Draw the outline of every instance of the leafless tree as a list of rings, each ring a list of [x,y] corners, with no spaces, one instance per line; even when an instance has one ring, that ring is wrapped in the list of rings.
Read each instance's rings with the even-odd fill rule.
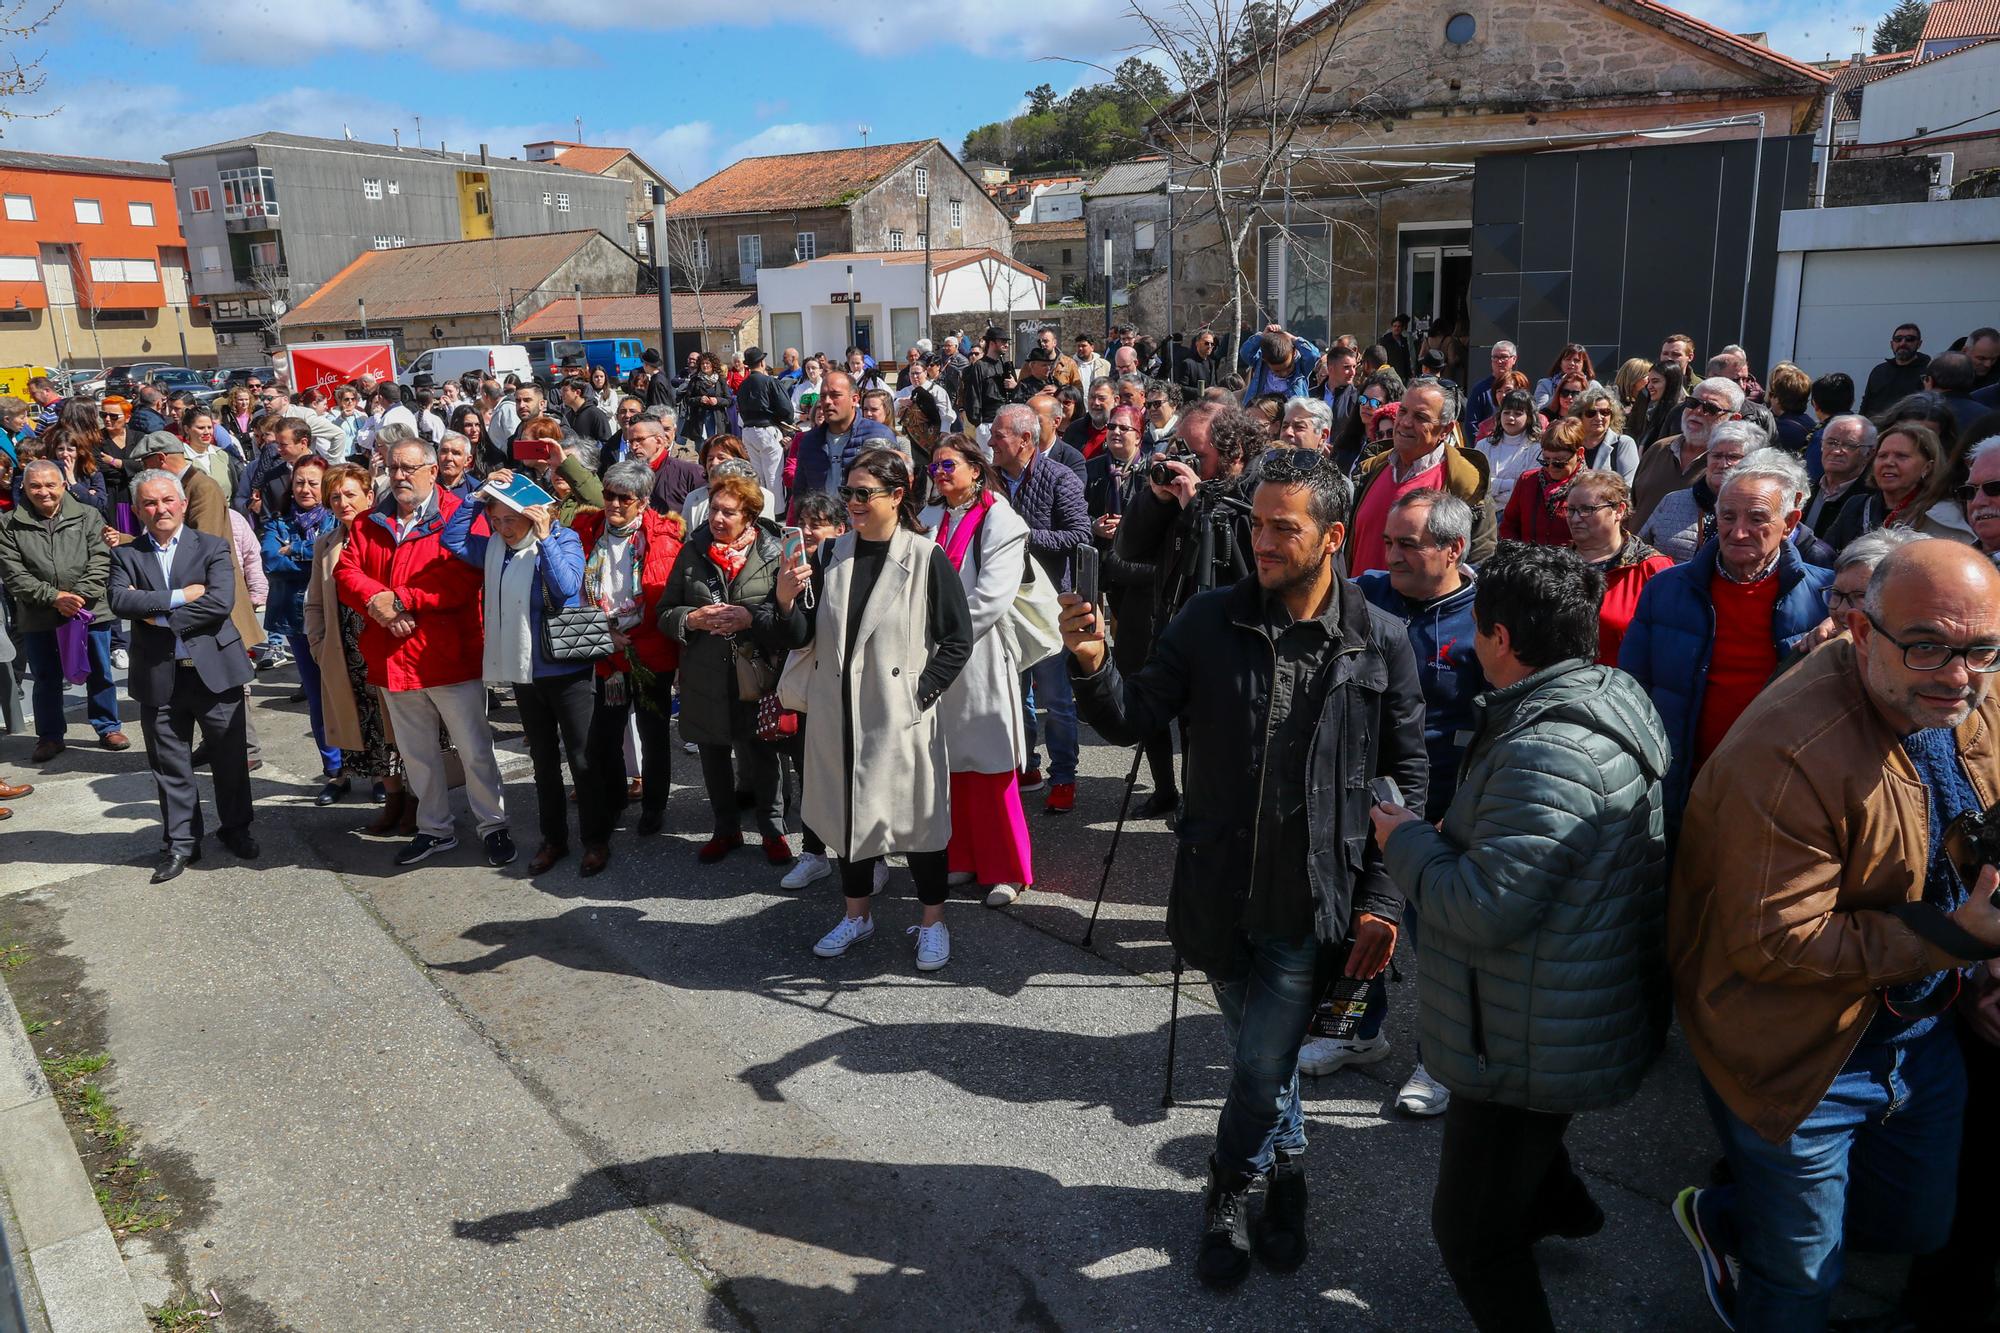
[[[667,280],[678,288],[683,288],[693,297],[699,328],[698,340],[705,343],[709,322],[706,299],[713,262],[705,233],[697,220],[670,217],[666,221],[666,234],[664,240]],[[675,372],[673,348],[663,349],[663,365],[670,378]]]
[[[41,51],[29,54],[24,48],[62,9],[65,0],[13,0],[0,5],[0,121],[46,118],[60,111],[60,106],[35,113],[20,109],[20,103],[40,91],[46,79]]]
[[[283,345],[278,326],[283,314],[278,308],[281,303],[289,303],[289,285],[288,272],[282,264],[253,263],[247,269],[247,287],[257,295],[245,303],[245,313],[256,318],[259,324],[260,353],[274,352]]]

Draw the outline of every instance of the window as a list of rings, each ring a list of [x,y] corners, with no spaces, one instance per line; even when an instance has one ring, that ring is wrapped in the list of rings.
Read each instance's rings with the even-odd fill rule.
[[[914,171],[915,191],[917,197],[924,198],[928,196],[928,169],[919,165]]]
[[[5,196],[5,218],[11,221],[35,221],[34,201],[29,196],[9,194]]]
[[[220,272],[222,268],[221,257],[221,251],[219,246],[202,246],[199,250],[199,257],[202,273],[209,273]]]
[[[1462,12],[1453,15],[1448,19],[1445,30],[1445,36],[1448,43],[1458,46],[1465,46],[1473,41],[1477,31],[1477,22],[1471,14]]]
[[[797,259],[802,261],[815,259],[817,255],[816,232],[804,231],[796,234],[795,243],[795,251]]]
[[[650,257],[650,226],[639,226],[635,224],[633,228],[636,254],[642,258]]]
[[[964,216],[963,203],[961,199],[954,198],[948,201],[948,217],[949,225],[956,230],[964,226]]]
[[[90,264],[90,277],[93,282],[157,282],[157,268],[154,260],[142,259],[91,259]]]
[[[1135,225],[1133,246],[1136,251],[1149,252],[1155,248],[1155,238],[1156,228],[1153,222],[1147,221]]]
[[[900,251],[904,249],[904,241],[905,233],[898,229],[891,229],[888,234],[888,246],[891,251]]]
[[[694,257],[693,262],[693,268],[704,271],[709,265],[709,243],[705,233],[701,233],[695,237],[693,244]]]
[[[99,324],[145,324],[151,317],[151,312],[140,309],[99,309],[94,317]]]
[[[755,275],[762,263],[762,247],[760,234],[739,235],[737,242],[739,269],[739,280],[745,282],[754,280]]]
[[[0,281],[9,282],[38,282],[41,277],[36,258],[32,256],[0,256]]]
[[[265,167],[223,169],[218,173],[222,187],[225,218],[235,219],[279,216],[279,203],[272,169]]]
[[[571,202],[569,193],[559,192],[554,195],[554,205],[558,211],[570,211]]]
[[[365,178],[363,182],[363,192],[366,199],[379,202],[383,197],[382,181],[378,178]]]
[[[1066,247],[1061,250],[1061,263],[1066,266],[1073,264],[1071,248]]]
[[[274,269],[281,264],[279,243],[273,241],[249,244],[248,253],[252,265],[259,268]]]
[[[212,211],[212,193],[208,187],[191,187],[189,191],[190,212],[197,214],[204,214]]]
[[[552,192],[544,191],[541,196],[541,201],[544,206],[552,206],[554,201],[554,197]]]
[[[95,199],[75,199],[73,203],[77,222],[85,224],[101,224],[102,218],[100,202]]]
[[[399,196],[400,192],[400,181],[391,179],[386,184],[386,191],[389,196]]]
[[[382,250],[405,247],[408,243],[406,237],[395,235],[384,235],[378,234],[373,239],[373,249]]]
[[[927,249],[929,246],[929,240],[927,232],[918,232],[916,240],[916,247],[919,249]]]
[[[155,225],[154,209],[150,203],[140,202],[128,202],[128,217],[131,225],[139,227],[151,227]]]

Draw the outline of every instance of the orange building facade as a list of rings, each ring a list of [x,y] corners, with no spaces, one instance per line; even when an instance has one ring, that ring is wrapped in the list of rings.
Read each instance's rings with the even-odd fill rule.
[[[147,360],[199,366],[214,365],[217,347],[205,313],[189,304],[187,254],[172,184],[165,164],[0,151],[0,365],[38,365],[76,369]]]

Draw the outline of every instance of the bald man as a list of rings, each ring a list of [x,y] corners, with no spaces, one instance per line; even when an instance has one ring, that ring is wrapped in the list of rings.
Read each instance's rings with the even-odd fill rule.
[[[2000,1042],[2000,873],[1992,865],[1954,866],[1942,834],[1955,818],[2000,800],[2000,704],[1991,687],[2000,659],[2000,572],[1976,549],[1930,538],[1897,548],[1875,568],[1862,608],[1846,613],[1847,636],[1829,642],[1763,692],[1739,718],[1693,785],[1668,901],[1667,950],[1679,1012],[1732,1173],[1732,1185],[1682,1191],[1674,1213],[1700,1259],[1713,1304],[1736,1328],[1824,1327],[1845,1246],[1919,1254],[1939,1249],[1952,1225],[1967,1082],[1959,1025],[1979,1044]]]

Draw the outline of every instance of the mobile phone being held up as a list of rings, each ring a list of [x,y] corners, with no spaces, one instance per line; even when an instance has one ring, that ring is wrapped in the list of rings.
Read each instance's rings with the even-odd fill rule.
[[[1093,545],[1086,543],[1075,550],[1074,557],[1074,592],[1082,600],[1101,612],[1100,602],[1099,552]]]

